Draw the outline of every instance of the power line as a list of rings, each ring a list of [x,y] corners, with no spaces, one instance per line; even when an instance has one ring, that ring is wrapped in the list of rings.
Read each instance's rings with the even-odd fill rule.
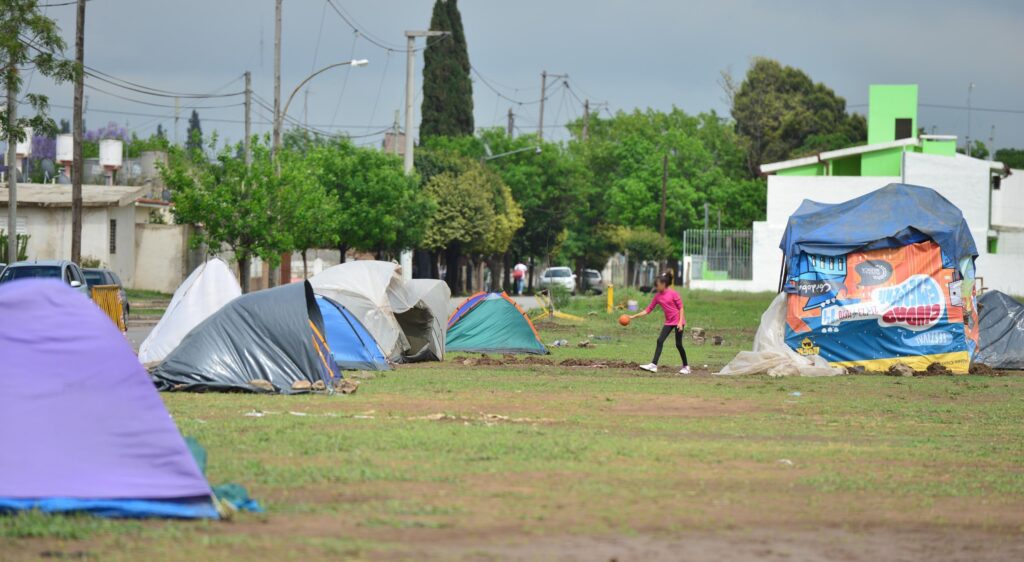
[[[433,40],[434,42],[443,40],[451,35],[449,34],[436,38],[429,38],[428,36],[425,47],[409,49],[393,44],[389,44],[363,29],[354,18],[332,0],[326,0],[328,6],[356,33],[363,36],[368,42],[382,49],[403,53],[422,51],[431,45]]]
[[[131,102],[144,105],[156,107],[174,108],[176,105],[151,102],[136,99],[120,95],[103,89],[88,83],[83,84],[89,88],[112,97]],[[237,103],[207,106],[191,106],[197,109],[211,109],[237,107],[244,105],[242,102]],[[201,99],[199,98],[188,98],[191,99]]]
[[[47,4],[38,4],[37,7],[43,8],[56,7],[60,7],[77,4],[77,0],[72,0],[66,2]],[[84,0],[88,2],[92,0]]]
[[[171,98],[202,98],[225,97],[232,97],[240,95],[244,95],[245,91],[241,90],[236,92],[222,93],[195,93],[177,92],[150,87],[122,79],[90,67],[86,66],[86,75],[114,86],[146,95]],[[229,81],[229,82],[214,92],[219,90],[242,79],[241,75]]]
[[[1017,114],[1024,114],[1024,109],[994,108],[979,107],[973,106],[969,107],[965,105],[964,106],[945,104],[938,104],[918,103],[919,107],[940,109],[959,110],[967,111],[966,110],[998,113]],[[859,104],[848,104],[847,108],[865,108],[869,105],[863,102]]]

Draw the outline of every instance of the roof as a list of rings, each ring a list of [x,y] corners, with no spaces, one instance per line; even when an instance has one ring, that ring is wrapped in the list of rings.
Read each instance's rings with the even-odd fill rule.
[[[35,266],[46,266],[61,267],[72,262],[65,260],[32,260],[30,261],[21,261],[10,265],[10,267]]]
[[[795,159],[761,165],[760,169],[762,174],[768,174],[782,170],[800,167],[834,159],[906,146],[917,146],[920,140],[912,137],[889,142],[857,146],[836,150],[822,152],[814,155]]]
[[[71,185],[23,183],[17,186],[18,206],[29,206],[53,208],[71,207]],[[121,186],[82,185],[83,207],[109,207],[114,206],[121,207],[131,205],[151,188],[142,186]],[[0,189],[0,206],[5,206],[9,198],[7,187],[3,185]]]

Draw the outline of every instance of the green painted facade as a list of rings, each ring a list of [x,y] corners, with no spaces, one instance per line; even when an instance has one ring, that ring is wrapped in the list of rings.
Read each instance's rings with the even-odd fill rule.
[[[925,139],[921,138],[918,145],[892,147],[781,170],[775,173],[782,176],[900,176],[902,167],[903,152],[907,151],[953,157],[956,153],[956,139]],[[881,85],[871,85],[869,89],[868,134],[867,146],[889,143],[906,138],[918,138],[918,85]]]
[[[917,119],[918,85],[870,85],[869,90],[868,136],[868,145],[891,142],[897,140],[896,127],[896,119],[910,119],[910,136],[917,137]]]

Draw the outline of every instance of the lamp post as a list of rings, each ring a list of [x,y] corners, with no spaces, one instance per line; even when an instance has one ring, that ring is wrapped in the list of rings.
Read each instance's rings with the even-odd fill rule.
[[[272,152],[275,168],[275,173],[279,176],[281,172],[279,156],[281,139],[281,129],[291,103],[300,90],[315,77],[331,69],[343,66],[363,67],[370,62],[366,59],[355,59],[326,66],[314,72],[301,81],[290,94],[280,114],[275,115],[274,127],[275,131]],[[290,282],[290,265],[291,253],[287,252],[282,255],[282,261],[280,271],[280,284],[286,284]],[[342,262],[345,256],[341,256]]]

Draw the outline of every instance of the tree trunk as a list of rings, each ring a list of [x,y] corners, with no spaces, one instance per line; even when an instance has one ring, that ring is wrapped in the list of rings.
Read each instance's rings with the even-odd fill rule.
[[[338,247],[340,255],[339,262],[341,264],[346,263],[346,256],[348,252],[349,248],[347,244],[340,243]]]
[[[527,291],[533,294],[534,290],[534,278],[535,272],[534,259],[532,256],[529,258],[528,271],[528,282]]]
[[[308,274],[308,269],[307,252],[306,248],[301,251],[301,255],[303,264],[303,279],[307,281],[309,277]]]
[[[505,252],[502,258],[503,270],[502,285],[502,289],[510,293],[514,292],[514,289],[512,285],[511,269],[512,265],[511,257],[509,252]]]
[[[246,255],[238,259],[239,273],[239,278],[242,294],[249,293],[250,289],[251,265],[251,258],[247,255]]]
[[[460,277],[459,272],[460,265],[459,262],[460,253],[458,245],[452,245],[445,249],[446,275],[445,279],[453,295],[458,294]]]
[[[430,264],[430,279],[441,279],[440,271],[439,266],[440,256],[438,252],[432,252],[429,252]]]

